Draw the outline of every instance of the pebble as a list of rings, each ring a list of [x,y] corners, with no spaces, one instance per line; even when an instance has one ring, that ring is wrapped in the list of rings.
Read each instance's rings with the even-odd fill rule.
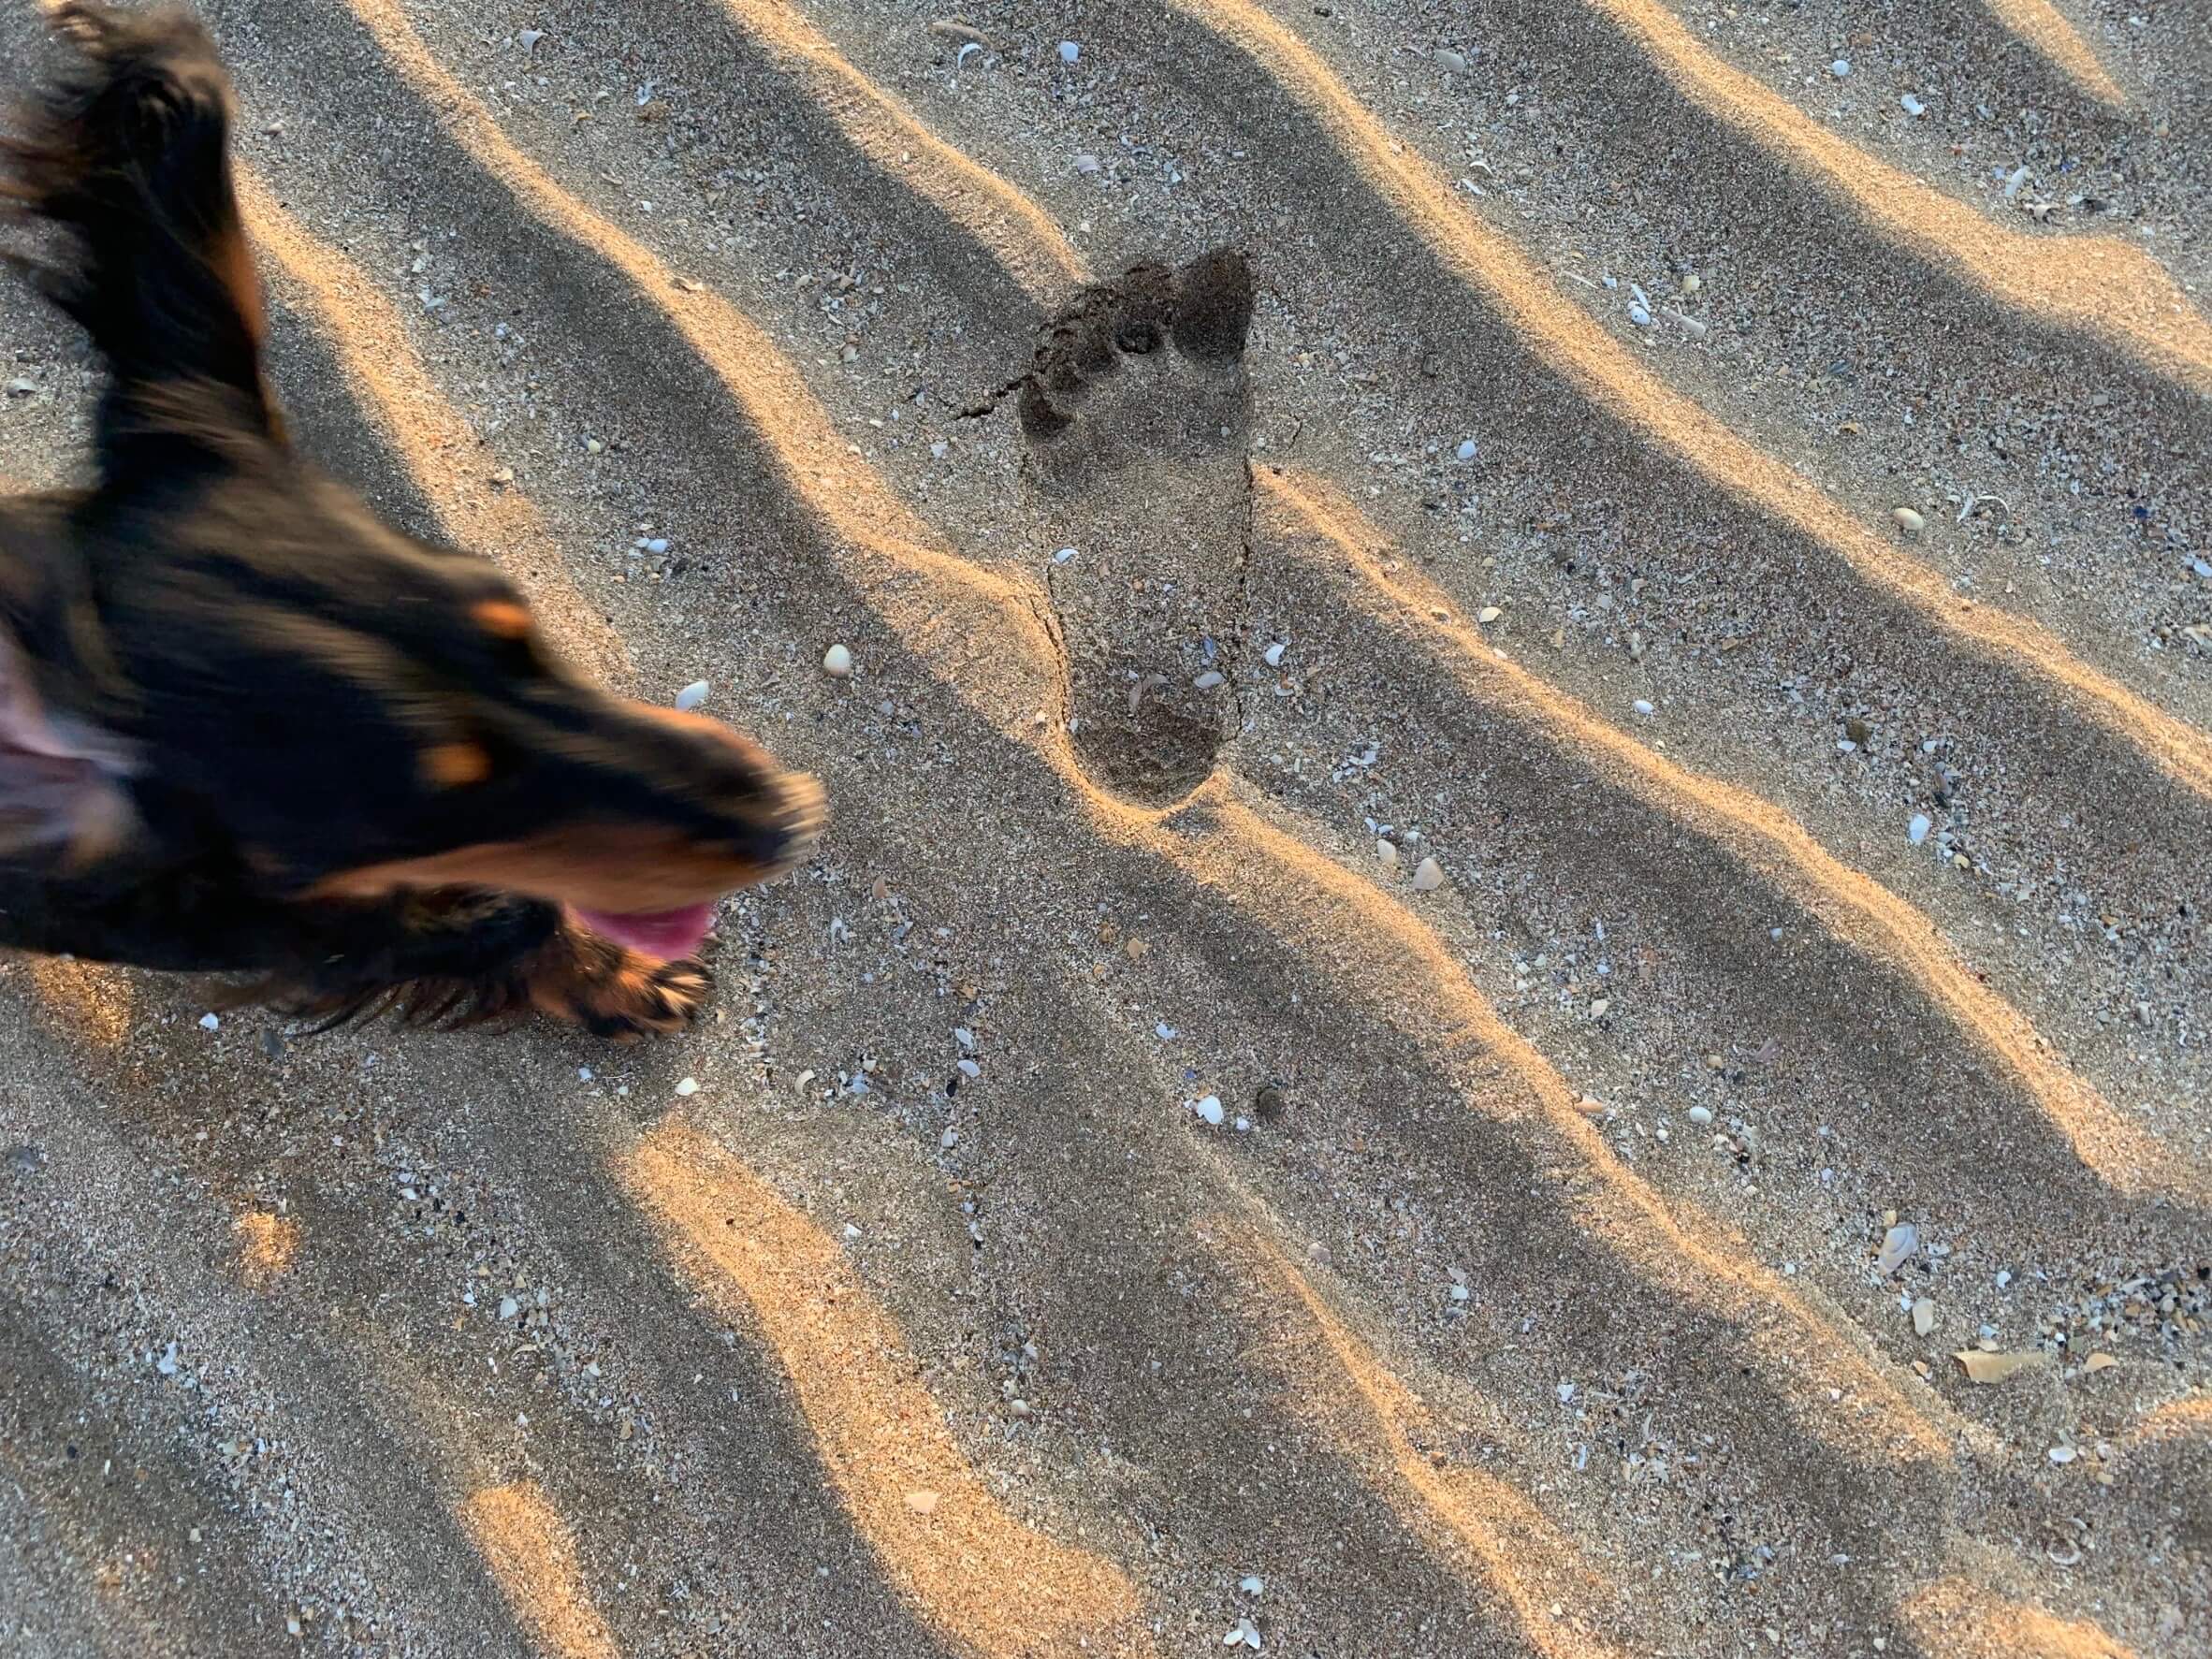
[[[1914,814],[1908,826],[1908,838],[1913,845],[1919,845],[1925,842],[1932,827],[1930,818],[1925,814]]]
[[[1413,880],[1413,885],[1417,891],[1423,892],[1433,891],[1442,886],[1445,880],[1445,875],[1439,863],[1433,856],[1424,857],[1416,869]]]
[[[1071,40],[1062,40],[1058,46],[1058,54],[1063,62],[1071,65],[1075,64],[1079,61],[1081,51],[1080,44]]]
[[[2085,1362],[2084,1368],[2087,1373],[2095,1373],[2118,1363],[2116,1357],[2106,1352],[2097,1352],[2090,1355]]]
[[[1078,173],[1088,175],[1098,173],[1100,169],[1100,164],[1097,154],[1083,153],[1076,155],[1074,159],[1074,167]]]
[[[1077,557],[1078,549],[1071,546],[1058,548],[1052,557],[1055,564],[1064,564]]]
[[[689,1097],[694,1095],[699,1091],[700,1085],[696,1078],[686,1076],[676,1086],[676,1093],[680,1097]]]
[[[1193,683],[1195,689],[1207,690],[1218,687],[1226,682],[1226,677],[1218,671],[1209,670],[1197,677]]]
[[[1210,1094],[1197,1100],[1194,1109],[1199,1116],[1210,1126],[1218,1127],[1223,1123],[1225,1115],[1223,1105],[1218,1096]]]
[[[697,708],[706,701],[710,691],[710,683],[701,678],[688,684],[677,692],[674,700],[674,706],[679,710],[690,710]]]
[[[197,1023],[205,1029],[211,1031],[218,1029],[221,1024],[219,1016],[211,1011],[203,1014]]]
[[[1896,1273],[1917,1249],[1920,1239],[1916,1228],[1908,1222],[1888,1228],[1876,1263],[1877,1271],[1885,1276]]]
[[[1377,839],[1375,852],[1377,860],[1388,867],[1395,868],[1399,862],[1399,849],[1388,840]]]
[[[1932,1332],[1935,1318],[1935,1308],[1931,1299],[1922,1296],[1914,1302],[1911,1311],[1912,1325],[1916,1335],[1926,1337]]]
[[[1649,327],[1652,322],[1651,313],[1641,304],[1632,304],[1628,313],[1631,322],[1639,327]]]
[[[907,1492],[905,1498],[908,1506],[915,1513],[925,1516],[933,1514],[938,1508],[941,1495],[934,1490],[919,1489]]]
[[[1257,1575],[1248,1575],[1240,1580],[1239,1589],[1244,1594],[1257,1596],[1262,1594],[1265,1588],[1264,1579]]]
[[[956,1062],[957,1070],[966,1077],[972,1080],[980,1077],[981,1069],[979,1063],[971,1059],[964,1057]]]
[[[1852,66],[1848,60],[1840,58],[1833,61],[1829,66],[1831,74],[1839,80],[1849,78],[1853,71]]]
[[[1695,294],[1701,290],[1702,284],[1701,279],[1695,272],[1684,275],[1681,285],[1684,294]]]
[[[1433,61],[1448,71],[1454,73],[1463,73],[1468,68],[1468,60],[1464,55],[1453,50],[1438,48],[1431,53]]]
[[[1714,1114],[1710,1109],[1702,1105],[1694,1105],[1688,1109],[1687,1115],[1692,1123],[1700,1127],[1710,1125],[1714,1119]]]
[[[1593,1000],[1590,1006],[1590,1011],[1594,1017],[1601,1017],[1609,1011],[1609,998],[1600,997]]]
[[[1918,535],[1925,527],[1925,517],[1915,510],[1906,506],[1899,506],[1893,511],[1893,517],[1899,527],[1908,534]]]
[[[1899,102],[1908,115],[1916,118],[1921,117],[1925,112],[1925,105],[1912,94],[1901,95]]]
[[[2212,563],[2203,559],[2194,559],[2191,563],[2191,572],[2201,579],[2212,580]]]
[[[1472,439],[1461,441],[1455,451],[1457,458],[1463,462],[1474,459],[1477,452],[1477,446]]]
[[[822,659],[822,669],[833,677],[843,678],[851,676],[854,665],[852,654],[849,648],[841,643],[829,646]]]
[[[2077,1453],[2074,1448],[2060,1445],[2049,1448],[2046,1454],[2052,1463],[2062,1466],[2075,1461]]]
[[[1502,607],[1490,605],[1481,608],[1477,615],[1477,621],[1486,625],[1497,621],[1503,615]]]
[[[502,1320],[515,1318],[519,1311],[519,1304],[514,1296],[503,1296],[499,1305],[498,1316]]]
[[[1655,713],[1655,708],[1653,704],[1648,700],[1639,699],[1635,701],[1633,706],[1636,713],[1642,716],[1650,717]]]
[[[7,395],[14,397],[23,397],[35,394],[38,388],[36,383],[26,378],[17,378],[9,381],[7,387]]]

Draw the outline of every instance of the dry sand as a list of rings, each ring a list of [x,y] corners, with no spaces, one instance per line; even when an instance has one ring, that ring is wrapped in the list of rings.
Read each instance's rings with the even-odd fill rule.
[[[980,3],[969,52],[926,0],[229,0],[213,18],[241,85],[249,200],[275,303],[275,375],[306,444],[401,524],[480,548],[519,573],[575,656],[655,698],[689,683],[829,785],[835,827],[801,874],[728,907],[716,1006],[688,1039],[618,1051],[561,1031],[285,1039],[184,982],[23,958],[0,965],[0,1648],[11,1654],[1198,1655],[1242,1633],[1287,1655],[2182,1655],[2212,1653],[2212,52],[2192,6],[2002,0],[1729,9],[1640,0]],[[1077,442],[1142,449],[1147,408],[1211,411],[1187,457],[1068,468],[1030,455],[1003,389],[1083,281],[1225,242],[1249,250],[1262,287],[1244,371],[1155,353],[1077,405]],[[1115,643],[1188,662],[1187,596],[1215,641],[1228,737],[1192,798],[1162,807],[1065,723]],[[10,293],[0,467],[31,484],[78,466],[92,369],[67,332]],[[1983,1346],[2037,1362],[1981,1386],[1953,1355]],[[0,43],[21,75],[32,24],[11,5]]]

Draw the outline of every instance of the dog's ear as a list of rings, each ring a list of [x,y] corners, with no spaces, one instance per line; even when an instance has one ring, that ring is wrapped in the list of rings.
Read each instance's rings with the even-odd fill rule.
[[[103,730],[45,708],[15,637],[0,623],[0,858],[65,875],[99,862],[129,839],[137,818],[122,780],[131,769],[125,747]]]

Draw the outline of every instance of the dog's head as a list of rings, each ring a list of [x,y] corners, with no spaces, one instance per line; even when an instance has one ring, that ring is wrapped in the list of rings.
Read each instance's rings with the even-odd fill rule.
[[[716,897],[773,876],[799,857],[821,825],[822,793],[813,779],[783,770],[752,740],[708,718],[620,699],[587,682],[550,653],[514,587],[486,560],[414,542],[381,526],[344,490],[284,465],[182,494],[169,512],[136,503],[124,514],[96,498],[9,513],[9,555],[32,541],[47,575],[37,604],[18,607],[17,637],[0,663],[0,854],[45,856],[83,875],[109,861],[222,851],[271,893],[306,899],[367,899],[402,889],[474,888],[511,892],[568,905],[592,929],[658,957],[686,955],[706,933]]]

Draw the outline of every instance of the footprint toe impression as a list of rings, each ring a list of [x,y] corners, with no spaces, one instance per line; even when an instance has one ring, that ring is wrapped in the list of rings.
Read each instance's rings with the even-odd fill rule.
[[[1220,748],[1238,729],[1237,677],[1244,629],[1243,585],[1252,513],[1247,448],[1250,406],[1244,355],[1254,306],[1251,274],[1243,255],[1217,250],[1174,271],[1149,263],[1085,292],[1048,330],[1016,405],[1026,448],[1023,472],[1067,651],[1070,732],[1079,763],[1099,786],[1137,803],[1159,807],[1183,798],[1211,776]]]

